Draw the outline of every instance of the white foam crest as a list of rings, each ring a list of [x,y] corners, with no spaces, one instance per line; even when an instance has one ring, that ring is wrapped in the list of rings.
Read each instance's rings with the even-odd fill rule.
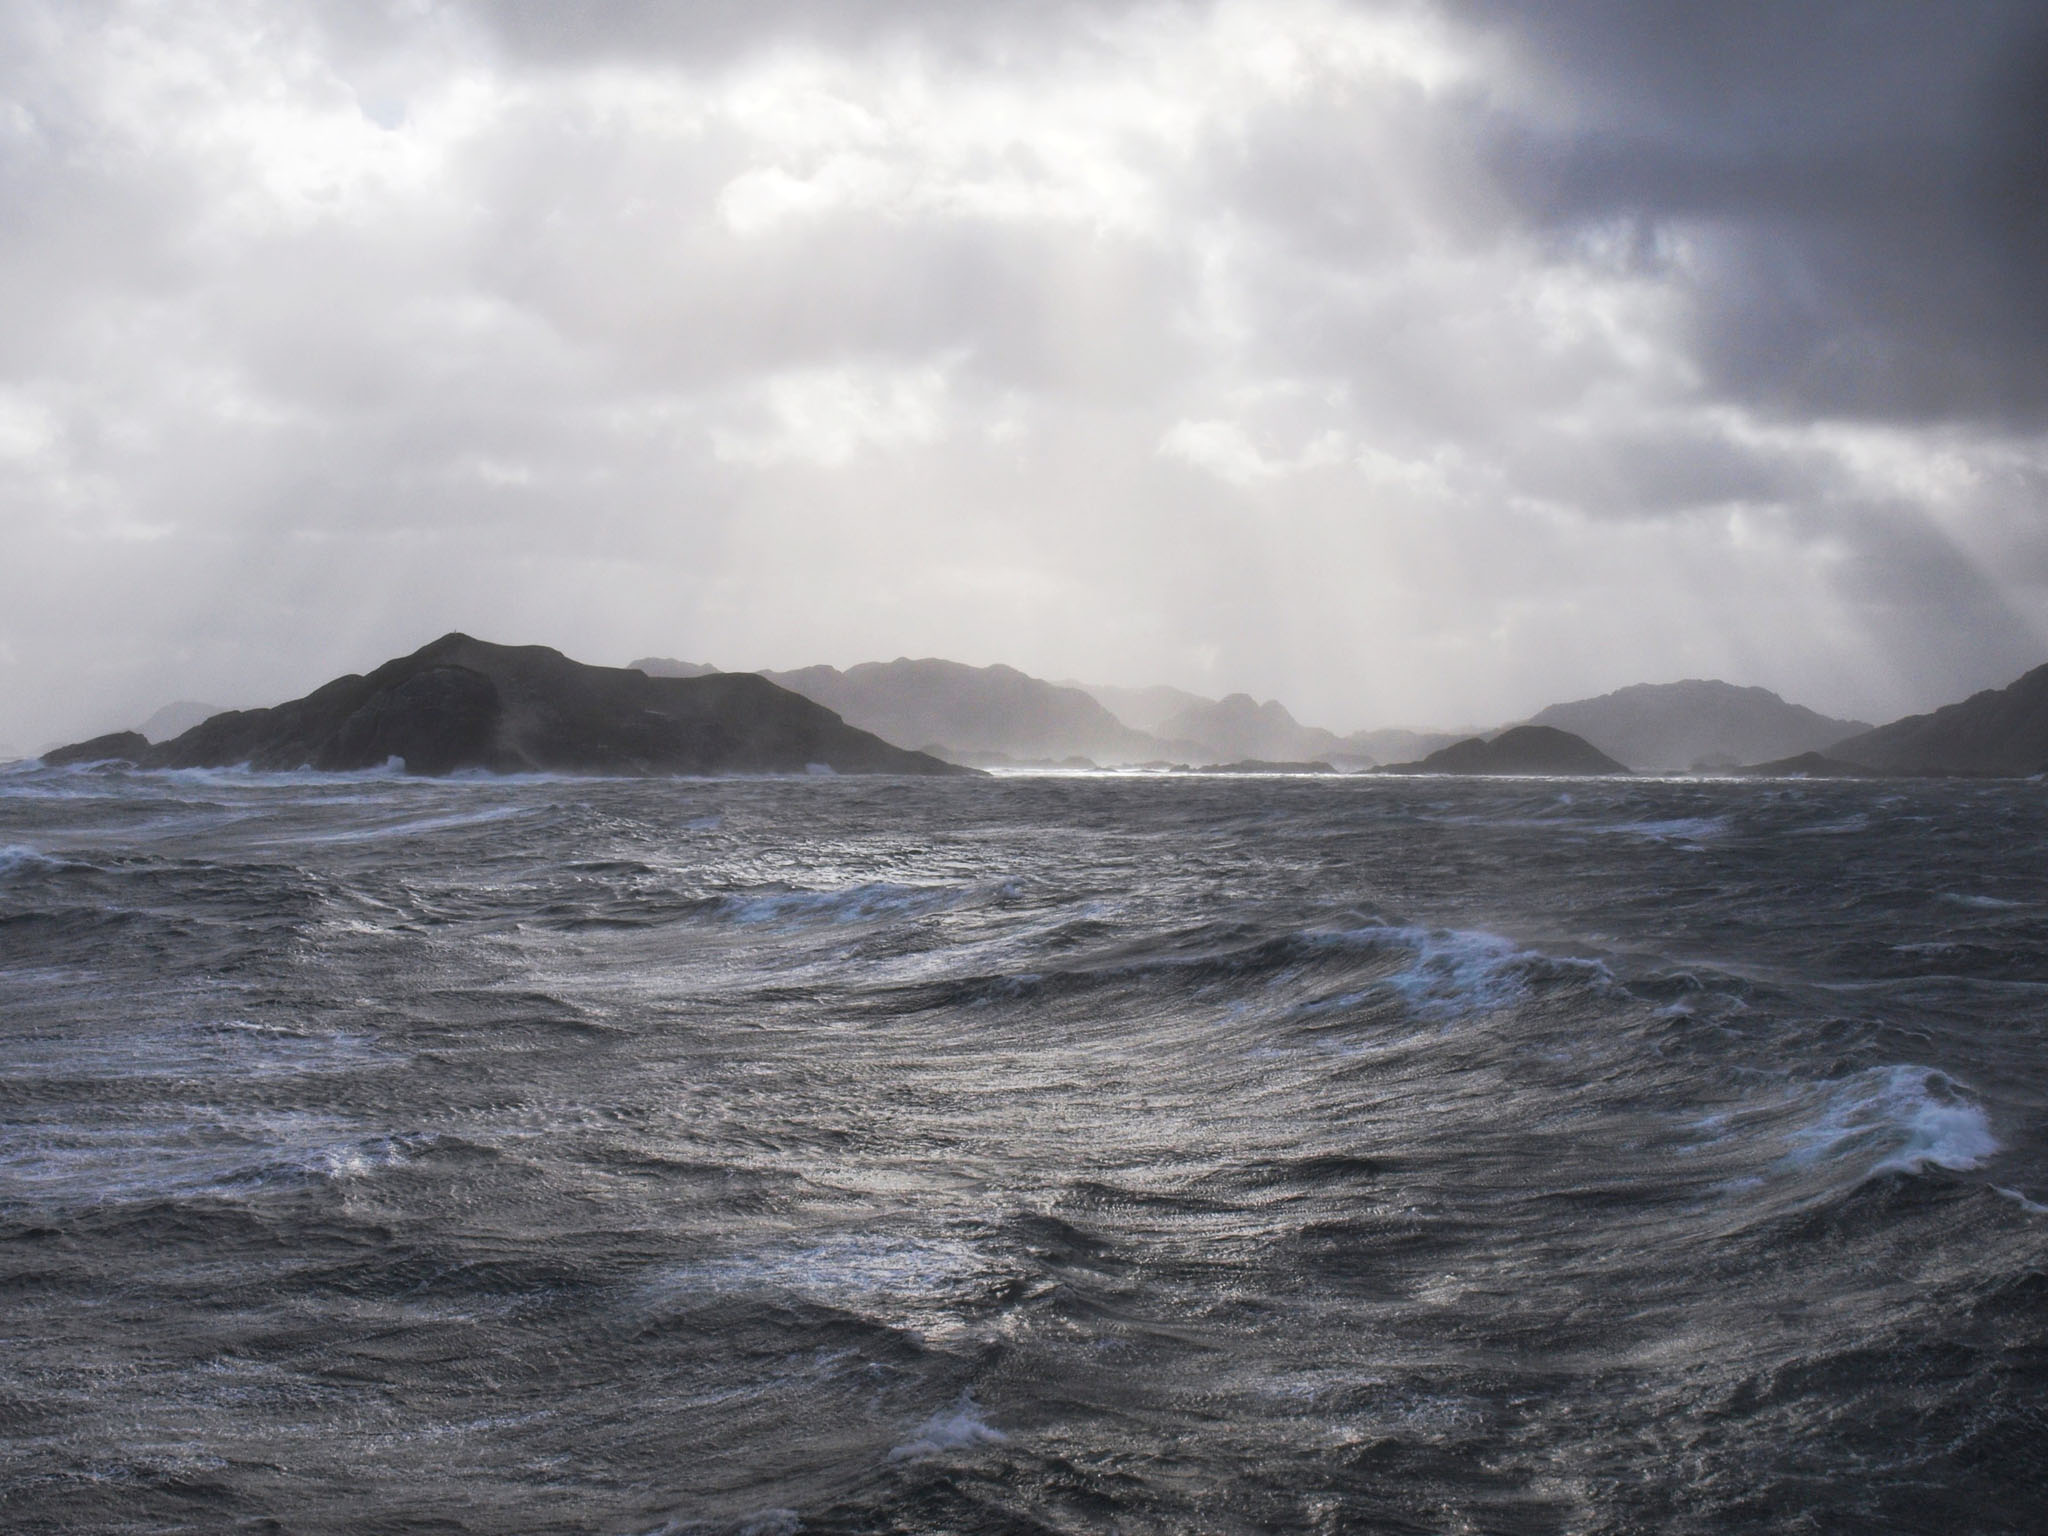
[[[333,844],[410,838],[429,833],[497,822],[521,815],[521,808],[513,806],[498,806],[472,812],[445,814],[328,833],[295,835],[290,841],[311,844]]]
[[[974,1280],[986,1267],[972,1245],[958,1240],[847,1233],[810,1245],[718,1258],[663,1272],[651,1284],[658,1294],[699,1290],[753,1292],[765,1289],[787,1291],[828,1303],[869,1303],[878,1298],[926,1299],[940,1297]]]
[[[1431,1016],[1482,1011],[1506,1006],[1523,998],[1529,988],[1520,962],[1526,954],[1507,939],[1489,933],[1469,931],[1411,932],[1415,962],[1389,980],[1416,1012]]]
[[[737,1523],[711,1522],[693,1518],[677,1518],[647,1532],[644,1536],[711,1536],[714,1532],[721,1536],[797,1536],[803,1527],[798,1511],[787,1508],[770,1508],[742,1517]]]
[[[1792,1161],[1806,1164],[1855,1153],[1882,1153],[1867,1171],[1871,1176],[1890,1172],[1917,1173],[1930,1166],[1961,1172],[1979,1167],[2000,1149],[1983,1108],[1965,1095],[1960,1086],[1937,1069],[1908,1064],[1870,1069],[1828,1086],[1819,1119],[1791,1133]]]
[[[939,1411],[916,1428],[911,1438],[890,1451],[888,1459],[893,1462],[929,1456],[982,1444],[1005,1443],[1008,1436],[987,1423],[969,1388],[963,1391],[952,1407]]]
[[[0,845],[0,880],[25,872],[54,870],[61,867],[60,863],[31,846],[20,844]]]
[[[295,1114],[239,1117],[205,1124],[171,1123],[112,1127],[54,1126],[14,1136],[0,1156],[0,1179],[11,1195],[67,1206],[192,1197],[238,1198],[255,1189],[315,1181],[345,1182],[408,1163],[418,1149],[415,1138],[348,1136],[344,1124],[327,1117]]]
[[[734,922],[748,925],[810,922],[849,923],[915,915],[940,910],[964,898],[969,892],[958,886],[913,886],[882,882],[872,882],[836,890],[798,890],[772,891],[749,895],[726,895],[715,898],[715,905]]]
[[[1835,821],[1816,823],[1789,829],[1782,835],[1791,836],[1826,836],[1851,835],[1868,830],[1870,826],[1869,816],[1862,812],[1856,812]]]
[[[1574,974],[1597,986],[1611,985],[1612,977],[1599,960],[1554,957],[1518,945],[1508,938],[1483,931],[1383,926],[1315,936],[1372,949],[1403,949],[1414,956],[1408,964],[1376,983],[1379,988],[1393,991],[1418,1016],[1434,1019],[1459,1017],[1509,1006],[1528,997],[1532,981],[1545,972]]]
[[[1616,823],[1587,827],[1590,832],[1630,836],[1650,841],[1686,844],[1714,840],[1728,835],[1733,829],[1732,819],[1726,816],[1663,819]]]
[[[391,1055],[370,1036],[354,1032],[318,1030],[277,1022],[224,1017],[198,1021],[176,1021],[158,1029],[112,1037],[77,1039],[50,1037],[17,1042],[0,1063],[0,1079],[23,1079],[85,1071],[108,1081],[134,1077],[196,1079],[201,1082],[293,1077],[359,1070],[364,1064]]]

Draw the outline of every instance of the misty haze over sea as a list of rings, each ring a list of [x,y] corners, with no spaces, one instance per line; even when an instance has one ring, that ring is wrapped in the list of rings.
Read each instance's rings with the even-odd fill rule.
[[[0,1518],[8,1536],[244,1532],[331,1536],[1340,1536],[2034,1536],[2048,1474],[2048,12],[2037,1],[1635,0],[602,0],[13,0],[0,13]]]

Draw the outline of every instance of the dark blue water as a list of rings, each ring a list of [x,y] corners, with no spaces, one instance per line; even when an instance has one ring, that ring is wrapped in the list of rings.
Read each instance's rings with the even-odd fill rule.
[[[9,1531],[1976,1532],[2038,1530],[2048,1454],[2048,792],[2040,785],[1064,778],[957,781],[468,782],[14,771],[0,778],[0,1516]]]

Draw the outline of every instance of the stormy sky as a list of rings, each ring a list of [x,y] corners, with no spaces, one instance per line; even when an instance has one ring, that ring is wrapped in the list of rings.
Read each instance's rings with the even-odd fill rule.
[[[9,0],[0,17],[0,743],[22,748],[138,720],[169,699],[270,703],[458,629],[616,664],[652,652],[747,668],[936,654],[1061,677],[1273,695],[1321,725],[1492,723],[1631,682],[1714,675],[1873,720],[2002,684],[2048,656],[2048,9],[2030,3],[1210,3],[462,0]]]

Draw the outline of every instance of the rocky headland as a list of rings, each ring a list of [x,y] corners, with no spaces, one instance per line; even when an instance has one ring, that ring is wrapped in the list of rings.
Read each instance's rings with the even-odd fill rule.
[[[829,709],[751,673],[656,678],[634,669],[587,666],[546,647],[493,645],[456,632],[368,674],[339,677],[305,697],[270,708],[219,713],[166,742],[153,744],[140,732],[115,733],[44,754],[46,765],[118,760],[146,768],[249,766],[261,770],[355,771],[398,762],[411,774],[442,775],[464,770],[632,775],[699,775],[765,773],[951,774],[972,771],[899,747],[847,724]]]
[[[1987,690],[1928,714],[1910,716],[1836,743],[1827,749],[1827,756],[1892,774],[2026,777],[2048,771],[2048,664],[2033,669],[2003,689]]]

